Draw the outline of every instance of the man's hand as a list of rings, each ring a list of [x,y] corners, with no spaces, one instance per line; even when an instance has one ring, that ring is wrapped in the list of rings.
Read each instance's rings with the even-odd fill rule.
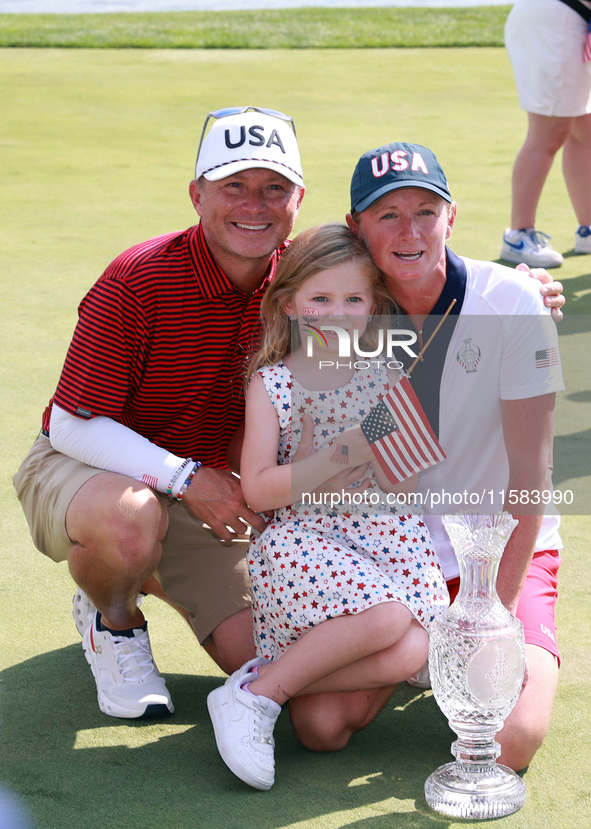
[[[246,533],[248,529],[246,522],[262,533],[267,523],[260,516],[249,508],[244,500],[239,480],[229,471],[206,467],[201,467],[197,471],[182,500],[192,513],[204,522],[224,541],[230,541],[238,535]]]
[[[537,268],[530,269],[525,263],[517,265],[516,270],[525,271],[529,272],[530,277],[537,279],[542,283],[540,290],[541,294],[545,297],[544,302],[546,306],[551,308],[551,313],[555,322],[560,322],[563,318],[563,313],[561,309],[564,305],[566,301],[563,295],[563,287],[562,283],[553,281],[552,277],[545,269]]]

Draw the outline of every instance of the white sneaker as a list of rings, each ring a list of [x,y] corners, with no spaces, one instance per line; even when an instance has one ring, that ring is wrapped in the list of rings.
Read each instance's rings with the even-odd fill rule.
[[[87,628],[92,622],[96,612],[96,608],[83,590],[79,586],[73,597],[73,608],[72,612],[75,624],[81,636],[83,636]]]
[[[580,226],[575,235],[575,254],[591,254],[591,226]]]
[[[521,230],[506,229],[503,240],[501,254],[503,260],[518,264],[524,263],[531,267],[552,268],[561,266],[564,260],[562,255],[551,247],[546,240],[552,238],[546,234],[533,229]]]
[[[163,716],[175,711],[164,678],[160,675],[152,655],[147,629],[134,629],[130,635],[116,635],[106,630],[97,630],[97,612],[92,621],[83,634],[83,648],[96,682],[99,709],[107,715],[120,718],[133,718]]]
[[[225,684],[217,688],[208,695],[207,703],[214,730],[217,747],[223,760],[231,771],[244,782],[255,788],[266,791],[271,788],[274,782],[274,745],[273,731],[275,723],[281,711],[281,706],[269,698],[255,695],[241,688],[250,675],[241,669],[227,679]]]
[[[431,687],[428,661],[420,670],[417,674],[407,679],[407,683],[415,687],[423,689],[430,689]]]
[[[224,684],[227,685],[231,684],[236,679],[240,679],[240,686],[249,680],[246,679],[247,675],[253,672],[253,668],[257,668],[266,664],[270,664],[269,660],[268,660],[263,657],[255,657],[243,665],[228,677]],[[255,674],[250,681],[254,681],[256,677]]]
[[[81,636],[83,636],[87,627],[90,625],[94,618],[96,612],[96,608],[89,598],[79,586],[73,598],[73,608],[72,613],[77,628]],[[139,608],[142,602],[142,596],[139,594],[136,603]]]

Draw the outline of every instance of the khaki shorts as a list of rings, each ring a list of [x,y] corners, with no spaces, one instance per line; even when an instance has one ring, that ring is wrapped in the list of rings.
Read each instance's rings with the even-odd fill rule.
[[[169,528],[163,543],[163,552],[157,576],[170,599],[190,611],[192,626],[200,642],[206,645],[212,631],[227,618],[250,606],[251,589],[246,560],[248,537],[244,536],[232,542],[222,542],[179,502],[171,501],[166,495],[154,493],[169,512]],[[77,492],[91,478],[103,472],[55,451],[45,436],[40,435],[12,480],[25,514],[35,547],[56,562],[67,560],[72,543],[66,532],[66,514],[70,503]]]

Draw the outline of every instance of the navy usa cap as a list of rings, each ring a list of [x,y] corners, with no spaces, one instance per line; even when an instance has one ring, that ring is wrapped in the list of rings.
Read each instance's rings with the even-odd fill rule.
[[[354,171],[351,183],[351,212],[363,212],[372,204],[386,194],[397,189],[410,188],[426,189],[435,193],[451,204],[452,200],[446,177],[434,153],[427,148],[417,144],[403,143],[392,143],[365,153],[360,159]]]

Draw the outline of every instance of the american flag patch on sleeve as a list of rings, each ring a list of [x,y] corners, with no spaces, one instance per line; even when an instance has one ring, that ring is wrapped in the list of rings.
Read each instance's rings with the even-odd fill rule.
[[[552,366],[558,364],[558,352],[556,347],[535,351],[535,364],[536,368],[543,368]]]
[[[369,443],[375,456],[391,483],[396,484],[431,466],[444,460],[446,456],[431,427],[416,395],[407,378],[403,378],[386,395],[361,423],[361,428]]]

